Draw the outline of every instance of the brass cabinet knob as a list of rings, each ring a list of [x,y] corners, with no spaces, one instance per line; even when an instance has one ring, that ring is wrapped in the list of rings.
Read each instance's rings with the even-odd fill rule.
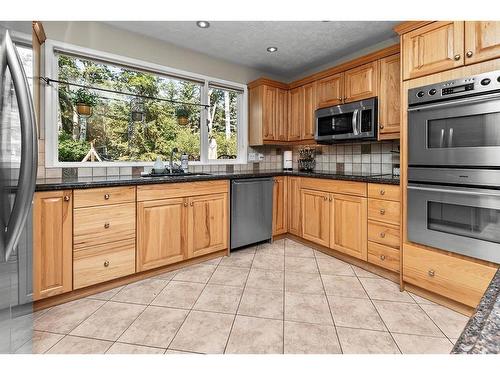
[[[323,197],[325,202],[326,201],[328,200],[328,197],[326,196]]]
[[[329,199],[330,202],[333,200],[331,196]]]
[[[380,195],[385,195],[385,190],[383,189],[381,190],[380,191]]]
[[[187,201],[186,203],[185,201],[183,205],[185,206],[183,207],[185,207],[189,206],[188,205]]]
[[[108,267],[110,263],[107,259],[105,262],[104,260],[104,267]]]
[[[457,61],[461,59],[461,55],[460,54],[456,54],[455,56],[454,54],[454,60]]]
[[[469,50],[469,51],[466,52],[466,56],[469,57],[469,58],[473,56],[473,52]]]
[[[69,201],[70,200],[70,196],[69,195],[65,195],[64,197],[64,201]]]
[[[384,129],[384,125],[382,124],[380,124],[379,127],[380,129]]]
[[[190,202],[190,205],[191,207],[194,206],[194,202]]]
[[[110,198],[110,194],[105,194],[104,197],[105,200],[109,200]]]
[[[381,215],[385,215],[385,209],[380,209],[380,213]]]
[[[380,235],[381,238],[385,238],[385,233],[383,232],[381,232]]]
[[[110,227],[110,223],[105,223],[104,226],[105,229],[108,229]]]
[[[386,258],[385,255],[380,255],[380,258],[383,262]]]
[[[428,271],[428,275],[431,277],[434,277],[435,275],[435,271],[431,269]]]

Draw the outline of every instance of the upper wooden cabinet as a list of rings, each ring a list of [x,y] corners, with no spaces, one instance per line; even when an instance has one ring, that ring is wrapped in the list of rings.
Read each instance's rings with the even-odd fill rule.
[[[311,83],[303,86],[304,92],[304,107],[303,111],[304,115],[301,135],[301,140],[310,140],[314,139],[315,127],[315,120],[316,98],[316,82]]]
[[[384,139],[399,138],[400,126],[400,98],[401,94],[400,89],[400,55],[396,54],[380,60],[380,73],[379,96],[379,139]]]
[[[364,99],[377,96],[378,94],[378,61],[373,61],[373,62],[366,64],[360,66],[349,70],[344,73],[345,85],[344,94],[345,92],[344,102],[350,102]]]
[[[289,116],[288,137],[288,141],[297,141],[301,139],[301,129],[303,121],[304,111],[303,112],[304,102],[304,91],[303,87],[299,87],[289,90]]]
[[[73,199],[71,189],[47,192],[37,192],[34,197],[33,220],[33,248],[34,254],[33,281],[33,299],[37,300],[67,292],[72,290],[72,211]]]
[[[466,64],[479,62],[499,57],[500,55],[500,22],[496,21],[465,21],[465,60]]]
[[[274,140],[275,123],[276,119],[276,99],[277,89],[274,87],[263,85],[263,107],[262,138],[264,140]]]
[[[316,109],[321,108],[337,105],[342,103],[344,92],[344,73],[340,73],[332,76],[321,79],[317,81],[316,96]]]
[[[288,129],[288,117],[289,113],[288,108],[288,90],[277,88],[275,95],[275,115],[276,117],[274,123],[274,139],[280,141],[288,141],[287,127]]]

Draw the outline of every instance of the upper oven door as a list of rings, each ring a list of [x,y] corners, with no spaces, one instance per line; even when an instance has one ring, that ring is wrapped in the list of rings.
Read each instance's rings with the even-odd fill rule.
[[[500,166],[500,93],[454,100],[446,102],[430,104],[409,108],[408,118],[409,165],[422,166],[472,166],[493,167]]]
[[[408,204],[407,214],[408,228],[408,239],[413,242],[430,246],[497,263],[500,263],[500,191],[487,189],[469,188],[410,183],[407,188]]]

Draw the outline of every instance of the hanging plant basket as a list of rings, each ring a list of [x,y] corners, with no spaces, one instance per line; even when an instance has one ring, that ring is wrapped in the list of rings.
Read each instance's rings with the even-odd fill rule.
[[[178,108],[176,111],[176,115],[178,124],[184,126],[188,124],[188,122],[189,112],[184,108]]]
[[[87,104],[83,103],[77,103],[76,106],[76,110],[79,116],[85,117],[89,117],[92,115],[93,111],[93,107]]]
[[[92,92],[91,92],[83,88],[78,89],[73,95],[73,102],[76,107],[76,110],[79,116],[84,117],[90,117],[93,112],[93,107],[97,106],[98,100],[98,96]]]

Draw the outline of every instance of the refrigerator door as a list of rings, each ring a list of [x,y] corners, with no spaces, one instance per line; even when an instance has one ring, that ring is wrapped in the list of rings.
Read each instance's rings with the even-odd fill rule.
[[[0,353],[12,353],[32,338],[32,306],[29,291],[32,286],[25,283],[31,279],[32,270],[30,265],[32,253],[31,237],[26,225],[31,223],[30,210],[34,192],[37,163],[37,142],[35,117],[29,84],[23,66],[23,62],[11,38],[11,32],[0,24],[0,227]]]

